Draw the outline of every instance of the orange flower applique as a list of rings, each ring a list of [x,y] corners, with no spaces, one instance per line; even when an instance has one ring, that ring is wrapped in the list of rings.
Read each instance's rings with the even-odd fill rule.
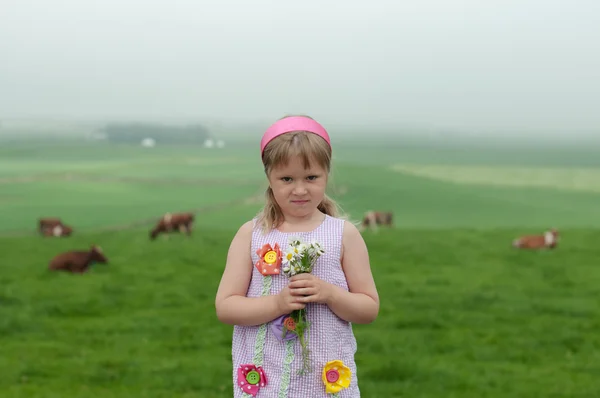
[[[282,256],[280,248],[277,242],[273,247],[269,244],[265,244],[262,248],[256,251],[259,257],[259,259],[255,265],[260,273],[264,275],[277,275],[280,273],[280,269],[282,260]]]
[[[292,317],[288,317],[284,319],[283,324],[286,329],[290,331],[292,331],[296,329],[296,323]]]

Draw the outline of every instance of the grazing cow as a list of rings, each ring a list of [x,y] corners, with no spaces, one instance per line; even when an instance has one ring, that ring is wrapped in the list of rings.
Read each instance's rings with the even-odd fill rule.
[[[50,228],[50,229],[56,226],[57,225],[61,225],[62,221],[58,218],[40,218],[38,221],[38,229],[41,234],[43,234],[45,229]]]
[[[368,211],[364,215],[360,229],[361,231],[367,229],[365,228],[370,228],[377,231],[379,225],[391,227],[393,224],[393,212],[382,212]]]
[[[526,235],[513,240],[512,245],[514,248],[523,249],[530,249],[534,250],[543,249],[553,249],[557,246],[559,238],[559,232],[553,228],[547,231],[542,235]]]
[[[73,233],[73,227],[63,224],[59,218],[41,218],[38,223],[39,227],[39,232],[44,236],[52,236],[56,237],[69,236]]]
[[[62,224],[58,225],[53,226],[55,227],[49,228],[49,227],[44,229],[42,233],[44,237],[45,236],[62,237],[67,237],[71,235],[73,231],[72,227]]]
[[[73,273],[83,273],[87,271],[92,264],[97,263],[108,263],[108,260],[99,246],[92,245],[90,249],[86,251],[70,251],[61,253],[55,256],[49,263],[49,270],[54,271],[65,271]]]
[[[175,232],[186,233],[189,237],[191,234],[192,224],[194,220],[194,213],[166,213],[158,222],[154,228],[150,232],[150,239],[153,240],[161,233],[166,233]]]

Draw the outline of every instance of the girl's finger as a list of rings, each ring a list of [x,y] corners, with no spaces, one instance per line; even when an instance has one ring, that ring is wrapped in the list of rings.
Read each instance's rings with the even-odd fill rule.
[[[309,303],[318,302],[318,294],[314,294],[302,297],[299,298],[300,302],[305,303]]]
[[[303,280],[312,279],[314,276],[312,274],[308,273],[303,273],[292,276],[290,279],[291,282]]]
[[[307,280],[299,280],[288,283],[288,287],[291,289],[296,288],[309,287],[311,284],[311,282]]]
[[[310,288],[301,288],[291,289],[290,291],[292,295],[299,296],[305,296],[315,294],[315,290],[316,289],[308,287]]]
[[[292,304],[291,302],[291,308],[292,306],[293,310],[297,310],[305,308],[306,304],[301,301],[302,297],[298,297]]]

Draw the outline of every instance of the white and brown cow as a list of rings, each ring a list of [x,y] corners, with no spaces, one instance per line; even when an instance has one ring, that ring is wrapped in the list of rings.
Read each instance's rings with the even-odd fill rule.
[[[73,228],[70,226],[63,223],[61,219],[57,218],[40,218],[38,221],[38,228],[39,232],[42,236],[49,237],[61,237],[70,236],[73,232]]]
[[[534,250],[545,249],[553,249],[557,246],[559,238],[559,234],[556,228],[552,228],[543,234],[537,235],[525,235],[513,240],[512,244],[513,248]]]
[[[192,225],[194,221],[194,214],[189,212],[185,212],[181,213],[167,213],[161,218],[150,232],[150,239],[153,240],[161,233],[166,233],[176,232],[185,233],[189,236],[191,235]]]
[[[377,231],[379,226],[393,227],[393,213],[389,212],[367,211],[364,215],[360,228],[361,232],[368,228]]]

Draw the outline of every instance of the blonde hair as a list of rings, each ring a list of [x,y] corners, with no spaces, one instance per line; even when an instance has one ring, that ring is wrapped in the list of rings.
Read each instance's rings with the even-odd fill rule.
[[[331,169],[332,152],[330,147],[324,139],[314,133],[306,131],[296,131],[279,135],[270,141],[265,148],[262,159],[265,173],[267,177],[275,167],[287,165],[291,157],[297,156],[301,158],[305,168],[309,168],[313,160],[329,174]],[[284,220],[283,212],[276,201],[270,185],[265,191],[265,204],[257,216],[257,223],[265,233],[279,226]],[[323,199],[317,208],[322,212],[332,217],[345,218],[342,210],[335,200],[325,194]]]

